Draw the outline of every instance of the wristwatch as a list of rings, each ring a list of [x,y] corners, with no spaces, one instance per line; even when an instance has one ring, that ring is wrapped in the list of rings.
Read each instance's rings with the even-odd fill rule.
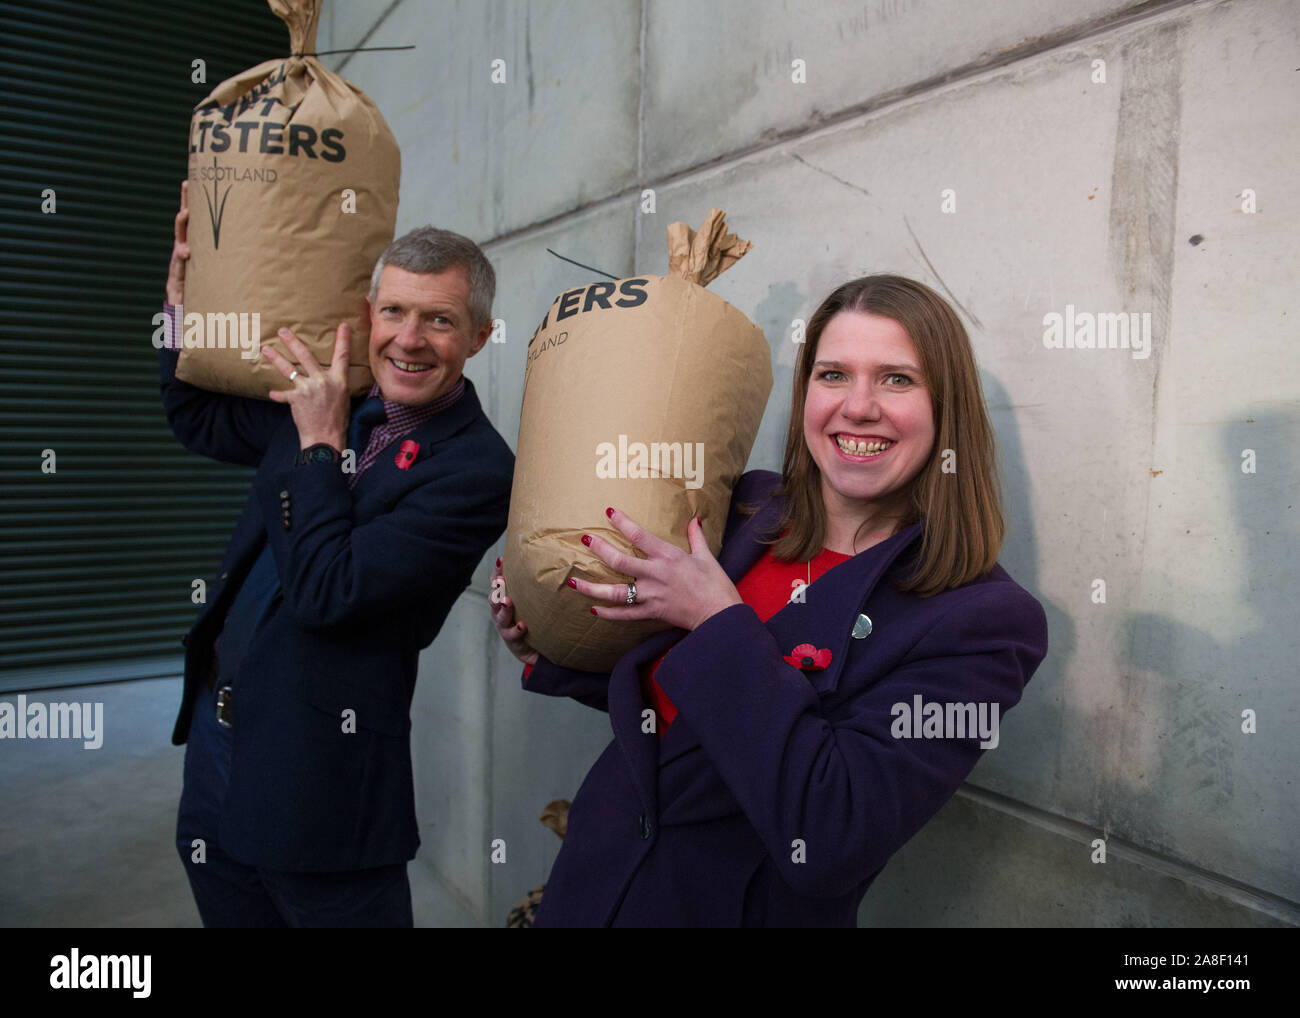
[[[295,460],[295,466],[318,462],[325,463],[341,463],[341,454],[328,443],[318,443],[299,452]]]

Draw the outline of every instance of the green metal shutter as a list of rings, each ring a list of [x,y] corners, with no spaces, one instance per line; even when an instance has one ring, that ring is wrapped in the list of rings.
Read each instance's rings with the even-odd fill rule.
[[[0,387],[0,690],[14,690],[178,673],[182,637],[198,611],[190,596],[195,578],[210,583],[249,486],[251,471],[209,462],[182,449],[167,426],[159,400],[152,317],[160,311],[180,181],[185,177],[189,111],[223,78],[288,51],[288,33],[263,0],[198,2],[45,0],[0,5]],[[192,82],[192,60],[206,61],[206,83]],[[55,212],[42,213],[44,190],[54,190]],[[55,470],[43,473],[44,450],[53,450]]]

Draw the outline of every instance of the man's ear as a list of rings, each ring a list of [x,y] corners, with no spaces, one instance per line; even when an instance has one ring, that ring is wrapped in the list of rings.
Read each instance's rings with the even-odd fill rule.
[[[490,317],[480,328],[475,336],[467,357],[471,357],[477,354],[483,347],[491,336],[494,326],[494,320]]]

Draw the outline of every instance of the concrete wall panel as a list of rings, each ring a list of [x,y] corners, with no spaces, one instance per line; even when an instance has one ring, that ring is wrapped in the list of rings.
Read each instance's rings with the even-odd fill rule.
[[[633,185],[636,171],[640,6],[580,0],[560,4],[498,0],[430,4],[407,1],[396,5],[371,34],[367,46],[416,45],[413,51],[354,54],[343,66],[343,75],[373,98],[401,144],[403,165],[398,232],[432,221],[481,241],[569,212]],[[355,46],[364,19],[350,13],[323,49]],[[505,81],[492,81],[495,60],[504,61]],[[374,20],[383,11],[381,4],[366,4]]]
[[[652,178],[709,162],[730,152],[801,131],[826,120],[952,73],[1008,59],[1007,54],[1047,45],[1046,40],[1078,33],[1087,25],[1119,16],[1140,5],[1136,0],[1094,0],[1066,5],[1046,0],[974,5],[957,0],[837,0],[816,3],[702,4],[687,0],[655,0],[647,5],[644,177]],[[804,61],[805,81],[796,84],[794,60]]]
[[[489,637],[493,638],[485,598],[468,592],[457,602],[437,639],[420,655],[420,669],[412,710],[412,756],[421,846],[414,864],[427,867],[459,897],[466,911],[480,921],[488,922],[488,882],[491,779],[491,750],[489,726],[491,695]]]
[[[978,927],[991,926],[1062,927],[1190,927],[1217,928],[1294,926],[1300,919],[1300,911],[1291,904],[1256,895],[1172,865],[1163,859],[1114,843],[1101,863],[1091,843],[1093,834],[1037,817],[1027,817],[989,804],[982,796],[961,794],[949,802],[921,832],[891,859],[868,893],[858,914],[863,927]]]

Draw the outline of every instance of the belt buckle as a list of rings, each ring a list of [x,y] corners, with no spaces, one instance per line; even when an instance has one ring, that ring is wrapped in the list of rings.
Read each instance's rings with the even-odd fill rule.
[[[226,728],[232,728],[231,718],[232,686],[228,685],[222,685],[217,689],[215,702],[216,710],[216,719],[219,725]]]

